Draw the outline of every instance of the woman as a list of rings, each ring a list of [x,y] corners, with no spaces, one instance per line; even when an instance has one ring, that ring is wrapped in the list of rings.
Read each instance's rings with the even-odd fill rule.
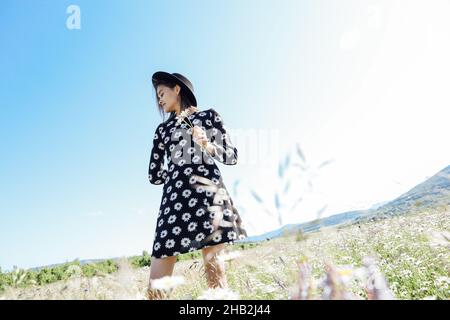
[[[218,258],[226,244],[248,236],[243,228],[241,219],[223,182],[222,175],[214,160],[229,165],[235,165],[237,161],[237,150],[231,142],[221,117],[217,111],[212,108],[204,110],[199,110],[192,83],[180,73],[169,73],[160,71],[153,74],[152,82],[156,92],[157,105],[161,114],[170,113],[169,118],[158,125],[155,131],[148,173],[150,183],[157,185],[164,184],[154,238],[148,294],[149,299],[161,299],[161,292],[152,288],[152,280],[172,275],[177,255],[198,250],[202,251],[208,286],[212,288],[228,286],[223,265]]]

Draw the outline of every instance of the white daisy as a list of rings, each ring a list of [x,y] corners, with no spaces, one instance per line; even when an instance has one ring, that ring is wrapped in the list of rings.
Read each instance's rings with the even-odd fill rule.
[[[199,185],[196,189],[197,194],[198,193],[201,193],[205,191],[204,187],[200,186]]]
[[[154,250],[157,251],[160,249],[161,245],[159,242],[156,242],[154,246]]]
[[[220,175],[220,171],[219,170],[215,168],[214,171],[214,172],[216,175]]]
[[[164,215],[167,215],[170,211],[170,207],[166,207],[164,210]]]
[[[176,203],[174,206],[175,210],[179,211],[180,209],[181,211],[182,205],[180,202]]]
[[[156,167],[156,164],[152,162],[151,161],[150,168],[153,169]]]
[[[182,180],[178,180],[175,184],[176,189],[177,188],[179,188],[183,185],[183,181]]]
[[[168,220],[168,223],[171,224],[175,222],[177,217],[175,216],[177,215],[171,215]]]
[[[164,205],[166,203],[167,199],[168,198],[164,197],[162,203]]]
[[[230,231],[227,233],[227,237],[232,240],[237,239],[237,235],[235,231]]]
[[[174,158],[178,158],[182,155],[182,151],[181,150],[177,150],[174,156]]]
[[[179,226],[175,226],[172,230],[172,233],[176,235],[180,234],[181,230],[182,230]]]
[[[191,216],[191,214],[187,212],[182,215],[182,220],[186,222],[190,220]]]
[[[164,222],[164,219],[160,219],[158,223],[158,226],[161,227]]]
[[[187,198],[191,195],[191,191],[187,189],[183,191],[182,195],[186,198]]]
[[[214,177],[210,180],[212,180],[214,184],[218,184],[219,183],[219,179],[218,179],[215,177]]]
[[[175,145],[173,144],[171,145],[170,145],[169,149],[171,153],[175,148]]]
[[[191,232],[196,230],[198,224],[195,222],[191,222],[188,226],[188,231],[189,231]]]
[[[207,196],[210,197],[213,195],[213,192],[209,190],[207,190],[206,193]]]
[[[175,243],[176,242],[172,239],[168,239],[170,240],[167,240],[165,244],[166,248],[170,248],[174,247]]]
[[[177,178],[177,177],[179,173],[178,171],[175,171],[172,176],[173,179]]]
[[[197,202],[198,201],[197,198],[191,198],[189,201],[188,205],[191,207],[195,206],[195,205]]]
[[[197,155],[195,155],[192,159],[193,162],[195,163],[200,161],[200,157]]]
[[[155,153],[154,152],[153,157],[156,161],[157,160],[159,159],[159,154]]]
[[[192,175],[189,180],[190,185],[191,184],[193,184],[198,181],[197,180],[196,176]]]
[[[191,242],[189,238],[183,238],[181,241],[181,245],[184,247],[188,247],[190,243]]]
[[[199,217],[204,215],[205,214],[205,210],[203,208],[199,208],[196,212],[196,216],[200,216]]]
[[[186,162],[186,160],[185,159],[181,159],[178,163],[179,166],[183,166]]]
[[[179,143],[183,148],[187,142],[187,141],[183,139],[183,141],[182,139]]]
[[[167,143],[170,139],[170,137],[168,136],[164,139],[164,143]]]
[[[213,237],[213,241],[216,242],[218,242],[222,240],[222,235],[219,233],[218,233]]]
[[[198,233],[195,238],[195,240],[199,242],[203,240],[205,238],[205,234],[203,233]]]
[[[177,193],[175,192],[173,192],[170,197],[170,200],[173,201],[177,198]]]
[[[185,169],[184,172],[185,175],[190,175],[192,173],[193,169],[190,167],[189,167]]]
[[[160,237],[162,238],[166,237],[168,233],[167,230],[162,230],[164,231],[161,231]]]
[[[170,193],[172,189],[172,186],[168,186],[168,189],[167,187],[166,193]]]
[[[205,122],[208,126],[212,126],[212,124],[211,120],[207,119]]]
[[[228,208],[227,208],[223,210],[223,215],[226,216],[231,216],[232,214],[232,210]]]
[[[193,154],[195,152],[195,148],[194,147],[190,147],[187,149],[187,153],[189,154]]]

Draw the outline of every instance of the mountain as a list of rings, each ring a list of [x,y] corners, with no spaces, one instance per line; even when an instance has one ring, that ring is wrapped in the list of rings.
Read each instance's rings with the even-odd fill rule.
[[[390,216],[415,212],[438,207],[450,207],[450,166],[447,167],[410,190],[391,201],[387,201],[376,204],[366,210],[359,210],[346,212],[334,215],[321,219],[299,224],[292,224],[286,225],[280,228],[260,235],[248,237],[237,242],[257,242],[275,238],[287,233],[295,233],[301,231],[305,233],[319,230],[320,228],[345,224],[362,222],[370,220],[379,220]]]

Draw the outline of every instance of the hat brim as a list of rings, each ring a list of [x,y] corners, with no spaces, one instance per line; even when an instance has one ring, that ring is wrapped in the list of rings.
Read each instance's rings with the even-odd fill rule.
[[[155,72],[152,76],[152,82],[153,86],[156,90],[155,84],[159,81],[164,80],[175,83],[179,85],[182,87],[189,97],[191,101],[194,106],[197,106],[197,102],[196,98],[194,94],[189,87],[185,85],[182,81],[175,76],[170,73],[162,71],[157,71],[159,72]]]

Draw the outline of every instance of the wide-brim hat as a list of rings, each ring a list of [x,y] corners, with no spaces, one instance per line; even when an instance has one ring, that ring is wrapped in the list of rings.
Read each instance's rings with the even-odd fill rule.
[[[159,80],[163,80],[175,83],[179,85],[182,89],[188,96],[193,106],[197,106],[197,101],[194,93],[194,89],[192,84],[186,77],[181,74],[177,73],[170,73],[162,71],[157,71],[159,72],[155,72],[152,76],[152,83],[156,90],[156,85]]]

